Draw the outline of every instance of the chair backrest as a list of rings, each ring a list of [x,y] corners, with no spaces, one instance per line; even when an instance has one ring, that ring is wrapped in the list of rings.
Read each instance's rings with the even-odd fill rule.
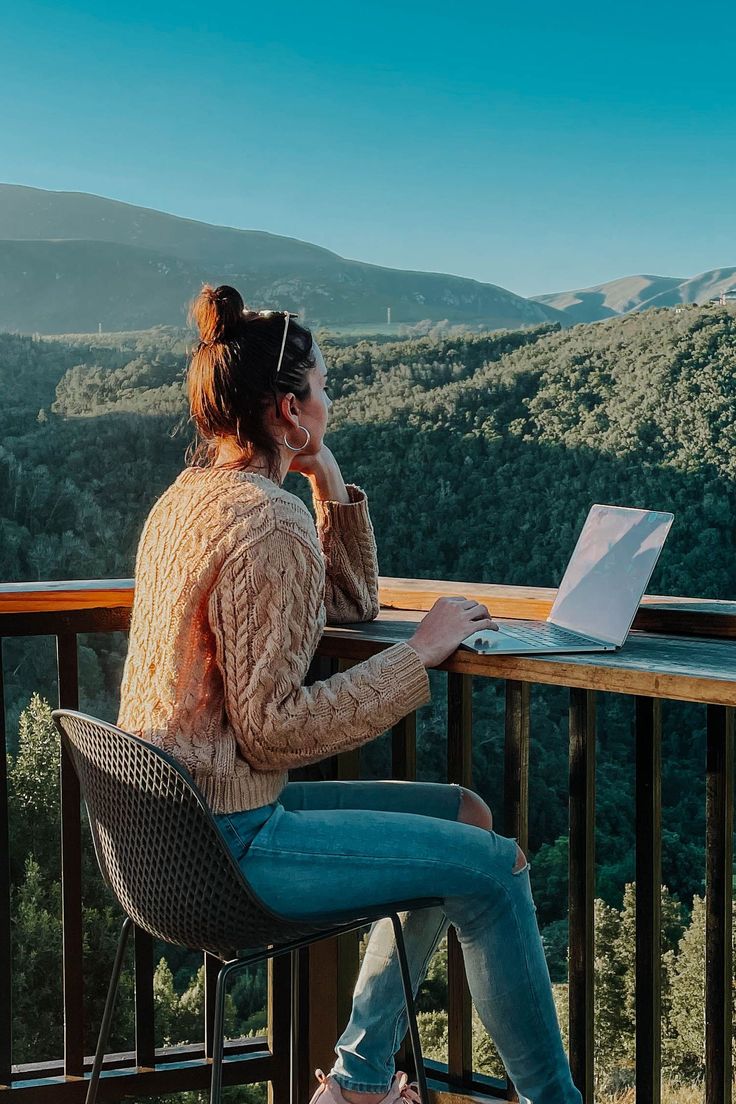
[[[75,711],[57,709],[52,715],[76,771],[88,814],[96,855],[102,875],[126,914],[140,927],[163,941],[228,957],[239,949],[263,947],[307,934],[315,929],[274,916],[256,897],[234,861],[201,794],[186,770],[165,751],[112,725]]]

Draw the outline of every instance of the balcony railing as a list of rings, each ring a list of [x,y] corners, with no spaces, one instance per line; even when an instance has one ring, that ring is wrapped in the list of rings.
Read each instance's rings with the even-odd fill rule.
[[[612,655],[496,656],[457,651],[440,667],[447,675],[447,780],[472,786],[472,678],[500,679],[505,681],[504,832],[527,845],[531,686],[536,683],[569,687],[569,1038],[572,1072],[587,1102],[593,1100],[595,721],[597,692],[636,697],[636,1099],[659,1104],[660,1090],[661,699],[702,703],[706,712],[706,1104],[731,1100],[733,744],[736,697],[736,603],[649,596],[643,602],[624,650]],[[345,1017],[357,963],[357,946],[344,939],[274,963],[270,979],[268,1037],[228,1043],[225,1085],[269,1081],[272,1100],[286,1101],[293,1078],[306,1098],[311,1068],[330,1064],[332,1048]],[[12,1066],[10,1000],[0,1002],[0,1085],[31,1101],[82,1101],[91,1061],[83,1047],[82,905],[80,796],[72,766],[63,756],[61,766],[64,1052],[57,1062]],[[5,636],[55,636],[60,706],[78,706],[77,635],[127,630],[133,593],[131,580],[0,585],[0,649]],[[327,628],[311,673],[321,677],[410,636],[420,615],[442,594],[467,594],[487,603],[498,617],[544,618],[554,600],[554,591],[420,580],[382,579],[380,618],[366,625]],[[211,1048],[214,960],[205,957],[205,1022],[200,1046],[155,1049],[152,941],[139,930],[135,943],[135,1051],[111,1056],[105,1066],[105,1100],[207,1087]],[[431,1064],[432,1084],[448,1095],[471,1093],[513,1099],[513,1090],[473,1073],[471,1010],[459,947],[451,932],[448,947],[448,1065]],[[392,777],[410,780],[416,772],[416,718],[410,715],[392,730]],[[10,887],[7,857],[0,871],[0,992],[11,992]],[[0,661],[0,854],[8,852],[8,813],[2,670]],[[355,777],[359,757],[353,752],[333,762],[335,777]],[[290,1017],[296,1016],[299,1043],[295,1069],[289,1066]]]

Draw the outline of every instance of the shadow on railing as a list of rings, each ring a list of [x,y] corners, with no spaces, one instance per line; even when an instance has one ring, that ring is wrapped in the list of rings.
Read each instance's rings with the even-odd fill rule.
[[[614,655],[525,657],[479,655],[459,650],[441,668],[447,675],[447,780],[472,785],[472,677],[505,679],[504,832],[527,845],[531,684],[540,683],[570,687],[569,720],[569,1037],[572,1070],[586,1102],[593,1100],[595,701],[597,692],[636,695],[636,1099],[657,1103],[660,1097],[661,1045],[660,891],[661,887],[661,699],[701,702],[706,708],[706,944],[705,1027],[707,1104],[731,1100],[731,948],[734,707],[736,703],[736,603],[694,599],[646,597],[636,618],[635,631],[623,651]],[[224,1084],[267,1082],[278,1104],[289,1098],[291,1032],[295,1039],[296,1082],[306,1098],[310,1068],[328,1063],[357,967],[357,945],[342,941],[301,953],[293,968],[286,959],[275,962],[269,982],[269,1036],[228,1043]],[[64,1052],[58,1061],[12,1066],[10,1001],[0,1002],[0,1084],[33,1101],[82,1100],[92,1059],[84,1054],[82,847],[79,788],[70,762],[62,755],[61,772]],[[60,706],[79,708],[77,635],[127,630],[133,593],[131,580],[5,585],[0,586],[0,649],[4,637],[55,636]],[[555,592],[436,581],[382,579],[379,620],[364,625],[327,628],[309,677],[322,677],[411,634],[419,617],[441,594],[462,593],[488,603],[498,616],[545,617]],[[213,1007],[213,959],[205,957],[205,1019],[202,1045],[155,1049],[152,942],[140,931],[135,942],[135,1051],[109,1057],[105,1067],[105,1099],[206,1088]],[[513,1099],[512,1089],[473,1073],[471,1008],[459,945],[451,934],[448,943],[448,1065],[429,1064],[434,1085],[448,1093],[470,1092]],[[416,775],[416,717],[411,714],[391,731],[392,778],[411,779]],[[0,990],[11,992],[10,885],[7,857],[0,871]],[[4,693],[0,661],[0,851],[7,856],[9,846]],[[357,760],[353,753],[331,763],[334,777],[354,777]]]

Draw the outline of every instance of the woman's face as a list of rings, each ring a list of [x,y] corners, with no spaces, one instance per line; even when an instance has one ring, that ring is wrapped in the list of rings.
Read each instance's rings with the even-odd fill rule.
[[[321,351],[315,341],[313,345],[313,354],[315,363],[309,374],[310,392],[309,398],[299,403],[300,413],[300,424],[308,429],[310,434],[310,443],[305,452],[309,454],[315,454],[321,449],[328,419],[328,413],[332,403],[325,389],[327,376],[325,362]]]

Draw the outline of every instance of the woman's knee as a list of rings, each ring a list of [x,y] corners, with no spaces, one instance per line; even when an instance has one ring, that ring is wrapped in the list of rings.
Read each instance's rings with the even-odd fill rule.
[[[461,800],[457,818],[459,822],[476,826],[490,831],[494,825],[491,811],[485,802],[475,793],[461,786]]]
[[[517,843],[516,856],[516,861],[512,871],[513,874],[521,873],[525,868],[527,864],[527,857]]]

